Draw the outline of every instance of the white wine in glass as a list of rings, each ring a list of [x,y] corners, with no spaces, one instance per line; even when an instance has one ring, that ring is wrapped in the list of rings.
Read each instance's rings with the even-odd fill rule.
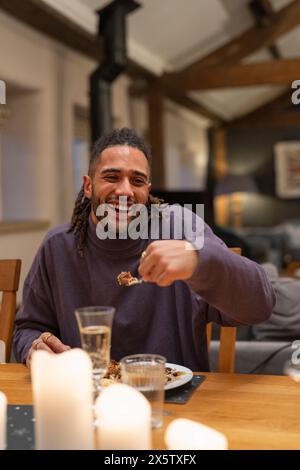
[[[115,309],[112,307],[101,307],[88,307],[77,309],[75,313],[80,332],[82,348],[88,353],[91,359],[93,368],[94,398],[96,399],[100,392],[101,388],[101,381],[105,374],[109,366],[110,361],[111,331]]]

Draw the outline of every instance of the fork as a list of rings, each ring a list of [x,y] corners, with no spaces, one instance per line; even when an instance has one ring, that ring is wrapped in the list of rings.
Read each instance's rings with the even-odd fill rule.
[[[141,283],[145,282],[143,278],[139,278],[135,277],[135,281],[131,283],[131,284],[127,286],[130,287],[134,285],[143,284]],[[146,253],[144,250],[141,255],[141,260],[145,259]]]
[[[144,282],[143,278],[135,278],[135,280],[129,285],[126,287],[130,287],[138,284],[142,284]]]

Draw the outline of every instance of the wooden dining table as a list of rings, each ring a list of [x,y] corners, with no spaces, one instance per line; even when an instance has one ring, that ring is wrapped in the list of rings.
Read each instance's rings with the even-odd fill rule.
[[[229,449],[300,449],[300,385],[287,376],[253,375],[214,373],[202,373],[207,377],[194,392],[186,404],[164,404],[165,415],[163,428],[153,431],[153,450],[165,449],[164,433],[167,426],[174,418],[187,418],[197,421],[213,428],[225,434],[229,443]],[[19,364],[1,364],[0,369],[0,390],[6,394],[9,404],[33,404],[30,373],[26,366]]]

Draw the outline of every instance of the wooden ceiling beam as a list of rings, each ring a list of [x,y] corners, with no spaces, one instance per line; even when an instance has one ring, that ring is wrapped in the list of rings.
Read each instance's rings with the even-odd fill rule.
[[[173,101],[180,106],[187,108],[191,111],[195,112],[197,114],[210,120],[214,126],[220,126],[226,121],[214,112],[210,110],[200,103],[201,102],[196,101],[185,94],[169,91],[166,93],[166,97]]]
[[[297,112],[297,107],[291,103],[291,92],[288,90],[269,102],[249,113],[245,115],[226,123],[225,128],[240,127],[251,127],[256,126],[276,127],[281,125],[283,127],[287,126],[300,125],[300,112]]]
[[[173,93],[169,92],[164,94],[166,98],[172,101],[178,105],[188,109],[201,116],[208,119],[212,122],[214,126],[219,126],[223,124],[224,120],[203,106],[199,103],[188,96],[178,93]],[[150,88],[157,82],[152,81],[147,84],[137,85],[134,84],[129,87],[129,95],[134,98],[139,98],[146,99],[150,92]],[[160,85],[158,83],[157,87],[161,89]]]
[[[180,72],[164,74],[161,79],[166,93],[181,94],[187,90],[191,89],[189,86],[185,87],[184,83],[190,80],[196,82],[196,77],[202,78],[204,69],[211,66],[215,66],[226,63],[226,65],[236,64],[249,55],[260,49],[272,47],[276,40],[300,24],[300,0],[295,0],[284,8],[277,12],[274,12],[270,3],[268,0],[260,0],[263,8],[269,17],[268,21],[263,25],[257,24],[228,43],[190,65],[186,67]],[[211,85],[206,83],[209,89],[213,88]],[[197,87],[192,89],[206,89]],[[222,73],[225,70],[219,69]],[[218,74],[218,69],[214,71]],[[252,82],[251,84],[257,84]]]
[[[279,38],[294,28],[300,25],[300,0],[294,0],[293,2],[274,14],[270,19],[269,24],[263,28],[257,25],[254,26],[216,50],[188,66],[178,73],[182,76],[186,74],[193,74],[198,77],[204,67],[212,66],[223,63],[227,65],[236,64],[249,55],[261,49],[267,48],[272,45]]]
[[[233,122],[226,126],[227,129],[232,128],[289,128],[293,127],[296,128],[300,128],[300,115],[296,113],[280,113],[272,115],[260,116],[256,119],[241,119],[236,121],[238,122]]]
[[[50,7],[40,0],[0,0],[0,9],[11,15],[39,32],[83,55],[99,63],[102,59],[102,42],[100,38],[89,33],[54,9]],[[170,93],[166,96],[177,103],[189,109],[212,120],[213,124],[218,124],[222,119],[217,115],[192,99],[182,94]],[[151,84],[157,81],[157,77],[150,71],[131,60],[128,60],[128,66],[126,73],[133,79],[144,78]]]
[[[185,92],[195,90],[216,89],[220,88],[263,85],[288,84],[300,77],[300,59],[287,59],[285,60],[276,60],[267,62],[242,64],[225,66],[223,65],[205,68],[197,75],[191,72],[186,72],[183,74],[169,74],[163,77],[162,82],[166,90]]]
[[[270,0],[251,0],[248,6],[252,14],[256,21],[258,26],[262,27],[266,27],[270,23],[270,19],[274,16],[275,12],[271,3]],[[268,47],[268,49],[274,59],[278,59],[282,57],[276,44],[273,44]]]
[[[99,62],[102,58],[102,45],[101,38],[89,33],[54,9],[50,7],[41,0],[0,0],[0,9],[11,15],[41,33],[90,58]]]

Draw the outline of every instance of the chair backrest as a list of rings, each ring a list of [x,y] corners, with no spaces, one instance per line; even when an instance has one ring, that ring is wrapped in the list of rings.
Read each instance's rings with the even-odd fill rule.
[[[2,301],[0,308],[0,340],[4,341],[5,345],[5,353],[6,361],[9,361],[11,353],[12,339],[16,309],[16,294],[19,284],[21,265],[21,260],[0,260],[0,292],[3,292]]]
[[[218,372],[230,373],[234,373],[235,351],[236,327],[230,327],[220,326],[220,341],[218,363]],[[212,322],[207,325],[207,338],[208,352],[212,335]],[[241,248],[230,248],[231,251],[241,256]]]

